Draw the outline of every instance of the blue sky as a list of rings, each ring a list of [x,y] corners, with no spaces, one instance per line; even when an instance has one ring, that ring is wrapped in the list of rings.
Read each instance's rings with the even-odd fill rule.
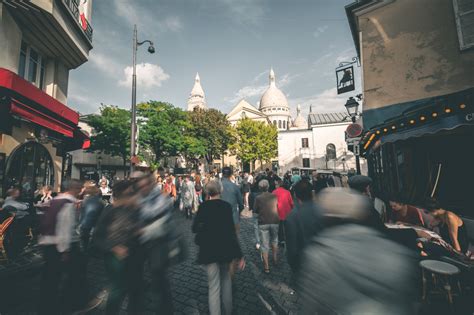
[[[156,54],[148,54],[145,44],[138,50],[138,78],[137,101],[158,100],[168,102],[186,109],[186,102],[194,82],[195,73],[199,72],[209,107],[217,108],[227,114],[242,97],[256,106],[268,83],[268,73],[271,65],[276,73],[277,85],[286,95],[293,113],[300,103],[304,114],[312,103],[314,112],[331,112],[344,111],[345,99],[358,93],[347,93],[337,96],[334,69],[341,61],[349,61],[356,53],[343,7],[352,0],[108,0],[95,0],[93,4],[92,24],[94,31],[93,48],[87,63],[70,72],[68,105],[84,114],[97,112],[101,103],[112,104],[125,108],[130,108],[131,86],[132,29],[135,23],[138,27],[139,40],[150,39],[155,43]],[[357,86],[360,90],[359,69],[355,69]]]

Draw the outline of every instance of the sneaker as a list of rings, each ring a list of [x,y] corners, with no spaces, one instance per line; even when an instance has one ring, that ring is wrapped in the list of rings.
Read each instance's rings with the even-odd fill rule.
[[[255,246],[257,251],[258,250],[260,249],[260,244],[258,243],[257,242]]]

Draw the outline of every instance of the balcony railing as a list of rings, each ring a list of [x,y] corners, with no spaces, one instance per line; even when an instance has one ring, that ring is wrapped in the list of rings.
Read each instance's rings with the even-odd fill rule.
[[[66,6],[76,22],[81,28],[86,36],[90,42],[92,42],[93,30],[91,26],[87,20],[85,20],[86,26],[85,28],[82,27],[79,14],[79,0],[62,0],[65,5]]]

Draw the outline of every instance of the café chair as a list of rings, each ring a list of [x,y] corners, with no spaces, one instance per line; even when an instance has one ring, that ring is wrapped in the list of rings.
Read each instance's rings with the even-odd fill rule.
[[[1,224],[0,225],[0,262],[7,261],[8,261],[8,257],[5,248],[4,243],[7,231],[14,219],[14,215],[13,215],[9,217]]]
[[[451,285],[452,281],[456,283],[460,295],[461,293],[461,287],[459,279],[460,272],[459,268],[451,264],[445,262],[434,260],[424,260],[420,262],[420,266],[422,270],[422,277],[423,293],[422,297],[423,301],[427,300],[428,295],[437,291],[446,294],[447,299],[449,304],[452,305],[453,303],[453,293]],[[430,288],[428,288],[428,278],[431,278],[433,286]]]

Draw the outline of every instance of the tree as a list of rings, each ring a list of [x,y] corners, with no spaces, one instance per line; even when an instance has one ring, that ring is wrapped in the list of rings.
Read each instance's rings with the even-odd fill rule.
[[[268,161],[277,156],[278,152],[277,150],[278,146],[277,141],[278,132],[275,126],[266,124],[263,122],[255,121],[245,118],[238,122],[234,130],[236,140],[231,147],[231,152],[236,155],[242,162],[254,164],[258,159],[261,162]]]
[[[191,140],[186,138],[184,131],[189,127],[186,117],[186,113],[181,109],[175,107],[170,103],[154,101],[138,104],[137,110],[138,123],[140,126],[139,144],[145,148],[150,148],[155,155],[156,162],[159,162],[162,158],[170,156],[176,156],[184,151],[187,144],[194,144]]]
[[[197,108],[193,111],[188,113],[189,128],[188,131],[189,136],[200,142],[204,152],[203,156],[204,156],[209,164],[215,159],[223,155],[228,149],[233,140],[230,123],[227,120],[225,114],[215,109],[209,109],[205,110]]]
[[[91,138],[91,145],[89,151],[97,151],[112,155],[113,156],[120,156],[123,160],[124,169],[130,155],[130,128],[131,118],[130,111],[110,105],[102,105],[100,109],[100,115],[90,115],[86,120],[89,125],[94,129]]]

